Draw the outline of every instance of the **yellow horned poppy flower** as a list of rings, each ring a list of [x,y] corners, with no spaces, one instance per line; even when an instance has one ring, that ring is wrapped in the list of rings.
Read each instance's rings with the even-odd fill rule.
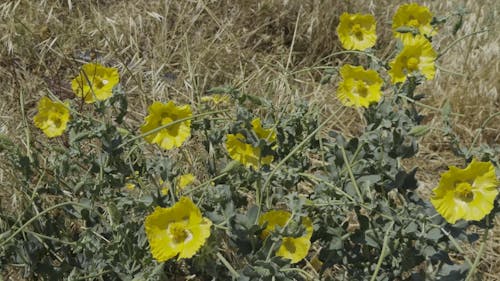
[[[377,37],[376,32],[376,22],[374,16],[367,14],[355,14],[343,13],[340,17],[340,22],[337,28],[337,33],[339,37],[341,43],[344,48],[350,50],[364,50],[371,47],[375,45]]]
[[[72,88],[76,96],[83,98],[86,103],[92,103],[98,100],[105,100],[112,96],[112,89],[119,81],[119,76],[117,68],[110,68],[94,63],[89,63],[84,65],[83,65],[79,75],[72,80]]]
[[[178,193],[182,190],[187,186],[194,182],[196,178],[195,178],[193,174],[190,173],[179,176],[177,179],[176,192]],[[160,180],[160,185],[164,186],[161,190],[161,194],[163,195],[167,195],[169,190],[169,188],[168,184],[165,184],[163,180]]]
[[[146,133],[181,119],[191,117],[192,113],[191,109],[189,105],[177,106],[171,101],[165,104],[160,102],[154,102],[148,109],[149,115],[145,117],[145,122],[141,127],[141,133]],[[168,150],[176,147],[180,147],[186,139],[190,136],[191,120],[185,120],[145,136],[147,142],[157,144],[164,149]]]
[[[313,232],[313,228],[311,220],[305,216],[301,221],[302,226],[306,229],[306,233],[300,237],[283,237],[280,248],[276,251],[276,256],[280,256],[291,260],[291,263],[296,263],[306,257],[308,253],[311,244],[310,239]],[[259,219],[259,224],[263,225],[267,222],[266,228],[262,231],[261,238],[264,239],[272,233],[276,228],[276,226],[285,227],[288,223],[291,217],[291,212],[280,210],[274,210],[263,214]]]
[[[210,235],[210,229],[212,222],[208,219],[203,217],[199,208],[187,197],[183,197],[170,208],[163,208],[157,207],[154,212],[147,216],[145,220],[145,229],[153,257],[160,262],[165,261],[178,255],[178,259],[186,258],[190,258],[205,244],[206,240]]]
[[[432,36],[437,33],[434,29],[430,23],[431,23],[433,16],[429,9],[425,6],[421,6],[415,3],[401,5],[396,12],[393,18],[392,28],[395,36],[397,38],[403,39],[407,37],[413,37],[413,33],[411,32],[402,33],[397,31],[398,28],[403,27],[407,27],[415,29],[419,34],[428,36]]]
[[[256,118],[251,121],[252,128],[256,134],[258,138],[265,140],[270,143],[272,143],[276,141],[276,132],[272,129],[264,129],[262,126],[260,118]]]
[[[178,183],[177,185],[179,189],[183,189],[187,186],[194,182],[195,178],[193,174],[189,173],[187,174],[186,174],[179,176]]]
[[[459,219],[479,221],[489,214],[493,208],[494,201],[498,193],[497,187],[500,184],[495,175],[495,168],[491,162],[479,162],[474,159],[465,169],[461,169],[454,166],[450,166],[448,171],[442,174],[439,185],[433,189],[434,194],[430,200],[436,209],[449,223],[453,224]]]
[[[383,81],[375,70],[366,70],[361,66],[343,65],[340,71],[343,80],[339,84],[337,91],[337,96],[342,103],[347,106],[362,107],[368,107],[372,103],[377,103],[381,98],[382,93],[381,89]]]
[[[39,128],[50,138],[62,135],[66,128],[68,122],[70,118],[69,105],[68,103],[53,102],[50,98],[44,96],[40,100],[38,104],[38,113],[34,117],[34,122],[35,126]]]
[[[392,83],[405,82],[407,75],[411,74],[414,72],[419,72],[429,80],[433,80],[435,73],[435,60],[437,55],[430,42],[422,36],[420,35],[413,38],[404,39],[404,46],[402,50],[390,64],[391,69],[388,72],[391,77]]]
[[[251,167],[258,168],[262,165],[269,165],[274,159],[272,155],[267,155],[265,156],[261,155],[261,147],[254,147],[252,144],[248,143],[245,136],[239,133],[235,134],[227,134],[226,147],[231,158],[241,163],[249,168]],[[259,139],[264,140],[268,143],[272,143],[276,141],[276,132],[272,129],[264,129],[261,124],[260,118],[256,118],[251,121],[253,131]]]

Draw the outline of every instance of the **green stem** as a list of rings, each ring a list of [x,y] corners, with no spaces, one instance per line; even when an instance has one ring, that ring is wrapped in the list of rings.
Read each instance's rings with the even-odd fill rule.
[[[347,158],[345,150],[342,146],[339,146],[342,154],[343,158],[345,164],[349,175],[352,183],[356,191],[356,192],[362,203],[364,203],[364,200],[356,181],[356,180],[352,171],[349,160]]]
[[[120,145],[119,145],[117,149],[121,148],[129,143],[141,138],[145,138],[144,137],[158,132],[164,129],[183,122],[189,120],[214,114],[228,112],[229,110],[227,109],[225,110],[219,110],[207,112],[179,119],[164,125],[158,127],[154,129],[134,137],[133,137]]]
[[[397,96],[405,99],[419,106],[432,110],[440,112],[442,111],[442,109],[425,104],[415,100],[409,97],[403,95],[399,95]],[[451,112],[450,115],[458,117],[465,117],[465,115],[463,114]]]
[[[311,180],[324,182],[323,183],[326,185],[334,189],[335,189],[335,191],[344,196],[354,203],[356,200],[351,196],[347,193],[338,187],[327,181],[310,174],[304,173],[299,173],[300,176],[303,176],[308,178]]]
[[[465,280],[466,281],[472,280],[472,278],[480,261],[485,249],[485,247],[488,237],[489,232],[489,228],[487,228],[484,233],[482,238],[481,245],[479,251]]]
[[[87,280],[104,275],[105,274],[111,272],[111,270],[106,270],[96,273],[92,274],[79,277],[73,280]]]
[[[202,183],[184,192],[183,193],[187,195],[209,184],[214,181],[224,177],[229,173],[227,172],[225,172],[221,174]]]
[[[490,121],[495,117],[500,116],[500,111],[490,115],[481,125],[477,131],[470,146],[470,150],[469,148],[470,151],[474,146],[481,133]]]
[[[346,51],[341,51],[333,53],[325,57],[324,59],[330,58],[330,57],[342,54],[358,54],[365,55],[377,61],[381,61],[379,58],[374,55],[367,52],[362,51],[350,50],[344,50]]]
[[[309,273],[306,271],[302,269],[298,268],[283,268],[279,270],[283,272],[289,272],[294,271],[299,273],[304,277],[309,278],[309,280],[314,280],[314,276]]]
[[[394,223],[394,221],[392,221],[387,230],[385,234],[383,242],[383,246],[377,263],[375,270],[370,280],[371,281],[375,281],[382,264],[383,261],[386,255],[386,252],[388,247],[388,243],[389,235],[393,227]]]
[[[445,229],[441,227],[440,229],[450,240],[455,248],[462,254],[466,262],[471,266],[473,265],[473,264],[469,258],[465,255],[465,251],[464,251],[456,240],[452,237],[450,233],[445,230]]]
[[[230,272],[235,279],[239,278],[240,277],[239,274],[231,265],[218,251],[216,255],[217,256],[219,260],[223,263]]]
[[[289,159],[296,153],[313,137],[327,124],[334,118],[338,116],[337,113],[339,112],[336,112],[330,116],[322,123],[299,144],[284,158],[276,165],[269,175],[264,184],[263,189],[266,193],[266,201],[269,208],[270,206],[269,197],[270,193],[269,188],[270,190],[270,184],[273,177],[278,171],[286,162]],[[260,214],[262,202],[257,202],[258,206],[258,218]],[[347,109],[343,108],[345,112],[345,110]],[[341,109],[337,110],[338,111]]]
[[[20,227],[12,234],[6,239],[2,242],[0,243],[0,247],[6,244],[25,228],[36,220],[43,215],[55,209],[68,205],[72,205],[81,206],[79,207],[90,209],[88,206],[75,202],[70,201],[68,202],[64,202],[50,207],[39,213],[33,217]]]
[[[71,241],[67,241],[61,240],[57,238],[48,236],[35,232],[28,230],[24,230],[24,232],[31,234],[40,238],[56,242],[63,244],[71,245],[75,245],[78,243]]]
[[[454,75],[463,77],[467,77],[467,75],[451,70],[445,68],[440,65],[439,66],[436,62],[435,64],[436,68],[438,68],[440,71]]]
[[[490,31],[489,29],[484,29],[486,30],[482,30],[471,33],[463,36],[455,40],[451,43],[442,51],[438,54],[436,60],[437,60],[445,53],[462,40],[475,35],[478,34]]]

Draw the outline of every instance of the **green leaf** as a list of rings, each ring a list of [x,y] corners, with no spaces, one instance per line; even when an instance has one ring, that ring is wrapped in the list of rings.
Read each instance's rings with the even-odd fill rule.
[[[428,239],[433,240],[431,241],[437,242],[443,235],[442,231],[438,228],[433,228],[427,232],[425,237]]]
[[[420,125],[413,127],[409,132],[408,134],[415,137],[420,137],[425,135],[430,131],[430,127],[425,125]]]

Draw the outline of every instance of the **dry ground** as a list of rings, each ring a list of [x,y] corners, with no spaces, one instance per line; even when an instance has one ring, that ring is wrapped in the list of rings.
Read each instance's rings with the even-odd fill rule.
[[[335,31],[340,13],[344,11],[374,14],[378,20],[379,39],[375,48],[380,57],[390,56],[394,46],[390,30],[390,20],[398,5],[406,1],[356,1],[351,5],[346,1],[316,0],[271,0],[267,1],[237,0],[128,1],[114,0],[75,1],[35,0],[6,1],[0,4],[0,132],[12,137],[29,150],[28,139],[41,136],[31,122],[38,99],[50,90],[64,99],[72,97],[69,82],[76,74],[82,62],[94,58],[120,69],[121,82],[131,101],[129,121],[134,127],[141,123],[148,105],[155,100],[167,100],[173,98],[197,105],[201,94],[213,86],[230,85],[239,87],[244,91],[272,99],[278,105],[289,105],[294,99],[306,98],[326,115],[340,106],[335,97],[336,79],[325,85],[319,86],[322,66],[336,66],[351,58],[347,56],[330,56],[341,49]],[[454,118],[455,129],[465,143],[469,145],[485,118],[497,112],[500,105],[498,87],[500,83],[499,72],[498,0],[468,1],[453,0],[448,1],[417,1],[428,6],[436,16],[449,16],[461,7],[468,11],[463,20],[463,26],[454,37],[451,29],[458,18],[452,16],[432,42],[438,51],[454,44],[438,62],[439,68],[435,80],[428,82],[419,90],[427,95],[424,103],[439,108],[448,100],[454,111],[464,116]],[[440,173],[449,165],[463,163],[451,151],[440,130],[442,120],[439,110],[423,109],[428,116],[425,121],[435,130],[423,138],[420,152],[416,158],[404,163],[409,166],[420,166],[419,177],[425,189],[430,189],[437,183]],[[497,280],[500,275],[500,235],[492,235],[481,265],[485,280]],[[0,163],[0,198],[2,206],[19,203],[11,200],[15,182],[4,163]],[[348,135],[355,135],[359,127],[359,112],[350,110],[332,123],[331,128],[344,131]],[[478,143],[498,144],[500,140],[500,118],[496,117],[480,132]],[[482,30],[488,31],[474,35],[452,44],[456,38]],[[500,234],[500,221],[497,222],[496,234]],[[473,247],[469,251],[473,257],[477,249]]]

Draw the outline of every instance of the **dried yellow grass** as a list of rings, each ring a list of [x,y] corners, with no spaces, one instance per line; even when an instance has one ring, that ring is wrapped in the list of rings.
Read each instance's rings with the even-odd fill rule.
[[[321,66],[337,66],[353,58],[349,56],[329,56],[342,48],[334,31],[342,11],[372,13],[378,20],[377,54],[383,58],[390,55],[395,43],[391,38],[390,21],[398,5],[406,1],[360,1],[352,4],[346,1],[314,0],[305,1],[283,0],[257,1],[246,0],[196,1],[83,1],[19,0],[0,3],[0,133],[12,136],[23,149],[30,151],[29,142],[41,135],[31,124],[37,100],[49,91],[63,98],[72,98],[69,83],[84,60],[94,58],[120,69],[122,84],[130,101],[130,113],[127,122],[136,127],[141,123],[148,105],[155,100],[175,99],[197,105],[202,94],[212,87],[224,85],[239,86],[242,91],[272,99],[277,108],[290,111],[294,100],[306,98],[325,116],[341,107],[335,97],[336,81],[320,86]],[[436,78],[419,90],[428,97],[422,102],[439,108],[448,100],[455,112],[462,113],[465,117],[454,117],[455,129],[465,143],[470,144],[477,130],[486,118],[497,111],[500,105],[499,86],[499,38],[497,29],[498,1],[492,0],[474,1],[418,1],[439,16],[448,15],[460,7],[470,12],[464,18],[464,24],[455,37],[450,24],[445,26],[434,39],[433,43],[438,50],[443,50],[457,38],[481,30],[489,31],[458,41],[440,60]],[[420,152],[417,157],[405,163],[408,167],[419,166],[419,178],[427,192],[437,183],[440,173],[449,165],[461,164],[450,151],[449,145],[439,130],[442,123],[439,112],[425,109],[427,124],[435,129],[423,138]],[[22,197],[14,187],[19,183],[3,161],[0,165],[0,197],[2,209],[18,210],[22,205]],[[484,280],[496,280],[500,273],[500,240],[492,233],[481,266]],[[360,112],[349,109],[329,126],[351,136],[360,130]],[[500,140],[500,117],[492,121],[481,131],[478,143],[498,144]],[[496,222],[494,233],[500,233],[500,221]],[[196,155],[190,155],[192,162],[196,162]],[[474,256],[474,245],[469,251]]]

